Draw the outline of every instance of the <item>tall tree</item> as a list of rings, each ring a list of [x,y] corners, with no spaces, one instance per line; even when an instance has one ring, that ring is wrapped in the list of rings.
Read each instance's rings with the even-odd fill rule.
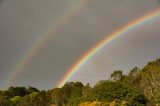
[[[157,98],[154,98],[154,95],[158,92],[160,92],[160,67],[159,62],[158,64],[155,60],[154,62],[149,62],[148,65],[143,68],[141,75],[142,80],[141,81],[141,89],[143,89],[145,94],[150,100],[155,99]]]
[[[115,71],[111,74],[111,78],[113,81],[117,81],[122,79],[123,74],[121,70],[117,70]]]

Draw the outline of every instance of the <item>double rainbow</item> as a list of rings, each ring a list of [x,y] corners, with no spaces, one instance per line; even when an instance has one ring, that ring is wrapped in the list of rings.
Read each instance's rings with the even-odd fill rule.
[[[78,1],[77,1],[71,6],[70,7],[56,22],[53,26],[50,26],[48,30],[44,33],[32,44],[31,48],[29,48],[25,54],[21,57],[11,70],[11,74],[10,72],[9,74],[5,79],[3,86],[3,88],[7,88],[8,87],[20,76],[22,72],[25,68],[25,67],[39,51],[46,43],[49,39],[55,35],[60,29],[61,31],[61,28],[71,20],[73,16],[74,16],[84,9],[85,6],[89,4],[92,0],[80,0]]]
[[[91,0],[81,0],[76,4],[71,7],[58,21],[57,19],[57,23],[49,29],[46,33],[42,34],[39,38],[33,45],[26,53],[18,62],[11,71],[11,72],[6,79],[3,87],[5,88],[10,86],[19,76],[29,62],[43,46],[50,38],[51,37],[65,25],[72,17],[73,16],[83,9]],[[59,82],[58,87],[60,87],[64,85],[74,74],[76,71],[92,57],[93,57],[96,52],[97,52],[112,41],[119,36],[124,34],[124,33],[129,31],[136,27],[141,25],[159,16],[160,16],[160,9],[156,9],[156,10],[146,15],[135,20],[115,31],[109,35],[97,44],[80,58],[66,73]]]

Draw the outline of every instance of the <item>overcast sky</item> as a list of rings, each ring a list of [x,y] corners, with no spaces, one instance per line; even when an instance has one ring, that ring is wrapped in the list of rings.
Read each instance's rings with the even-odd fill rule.
[[[158,0],[91,0],[86,4],[85,4],[65,22],[57,32],[52,35],[52,36],[34,56],[24,68],[16,80],[9,86],[34,86],[41,89],[50,89],[58,83],[68,69],[84,54],[91,48],[109,34],[124,25],[139,17],[151,12],[160,7]],[[56,22],[63,18],[68,11],[73,11],[72,8],[78,4],[85,2],[85,0],[81,1],[77,0],[10,0],[1,0],[0,5],[0,79],[0,86],[2,89],[6,82],[7,77],[12,72],[14,67],[33,45],[35,41],[56,25]],[[83,83],[90,82],[93,86],[97,81],[109,78],[110,73],[117,69],[121,69],[126,73],[135,66],[142,67],[149,61],[155,60],[160,57],[160,23],[160,16],[120,36],[98,52],[85,64],[81,67],[69,81],[82,81]]]

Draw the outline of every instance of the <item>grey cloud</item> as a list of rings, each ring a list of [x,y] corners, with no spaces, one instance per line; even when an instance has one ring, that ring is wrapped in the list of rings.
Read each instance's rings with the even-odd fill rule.
[[[91,2],[73,16],[53,35],[28,63],[19,76],[16,81],[11,84],[14,85],[25,85],[27,86],[32,85],[44,89],[50,88],[57,83],[67,70],[88,50],[105,37],[110,33],[116,30],[134,19],[144,15],[154,10],[159,7],[159,3],[155,0],[91,0]],[[0,10],[0,60],[0,85],[1,87],[12,70],[13,72],[13,67],[17,64],[20,59],[24,58],[24,56],[33,45],[38,38],[45,35],[52,30],[56,22],[63,18],[69,8],[80,1],[76,0],[70,0],[66,2],[66,0],[7,0],[7,1]],[[154,50],[156,49],[159,50],[156,44],[158,45],[159,36],[153,35],[160,32],[156,29],[159,25],[152,25],[152,27],[148,28],[149,32],[143,30],[139,30],[138,33],[133,32],[128,34],[134,36],[142,36],[140,37],[122,37],[114,41],[115,44],[106,47],[101,51],[105,52],[98,52],[94,59],[89,60],[86,64],[81,67],[69,81],[74,81],[78,78],[85,82],[89,81],[93,84],[101,78],[106,78],[112,71],[113,67],[117,69],[127,70],[133,67],[130,65],[138,65],[135,63],[144,63],[150,59],[157,57],[159,52]],[[134,50],[129,48],[136,48],[139,44],[143,49],[137,48],[138,51],[142,50],[138,61],[133,55]],[[148,37],[151,35],[155,38],[149,41],[153,42],[154,41],[153,45],[150,43],[146,43],[152,38]],[[122,58],[124,53],[128,58]],[[152,53],[152,57],[148,57]],[[128,60],[128,64],[124,62]],[[148,53],[148,50],[153,51]],[[2,4],[6,1],[4,0]],[[153,48],[155,44],[155,49]],[[93,80],[94,76],[96,78]],[[136,46],[134,42],[136,42]],[[145,59],[147,57],[149,58]]]

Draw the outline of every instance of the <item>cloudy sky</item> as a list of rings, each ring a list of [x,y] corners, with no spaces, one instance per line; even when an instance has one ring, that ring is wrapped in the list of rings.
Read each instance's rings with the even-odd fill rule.
[[[0,5],[0,81],[0,88],[3,88],[9,79],[11,82],[9,86],[34,86],[41,89],[49,89],[56,85],[71,66],[83,55],[91,48],[92,48],[105,37],[107,37],[109,33],[113,32],[119,28],[137,18],[145,15],[155,10],[160,7],[158,0],[80,0],[10,0],[1,0]],[[110,73],[117,69],[121,69],[126,73],[135,66],[142,67],[149,61],[155,60],[160,57],[160,29],[160,16],[139,26],[120,36],[98,52],[87,62],[71,77],[69,81],[82,81],[83,83],[90,82],[93,86],[97,81],[109,78]],[[17,74],[17,78],[10,78],[20,60],[22,60],[35,43],[38,40],[45,36],[50,36],[49,40],[46,41],[23,68]]]

